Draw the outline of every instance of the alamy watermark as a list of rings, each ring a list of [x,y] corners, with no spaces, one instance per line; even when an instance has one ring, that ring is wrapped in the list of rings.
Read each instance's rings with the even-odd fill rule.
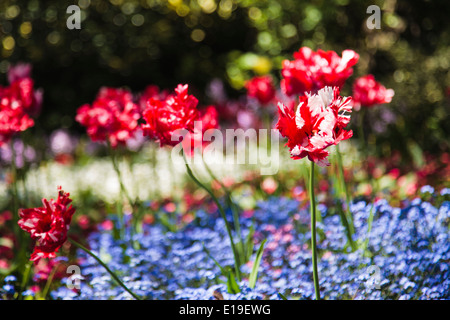
[[[189,132],[185,129],[175,130],[171,137],[172,141],[177,141],[184,140],[174,147],[171,152],[171,159],[176,164],[184,164],[182,151],[190,156],[185,157],[189,164],[201,164],[203,160],[209,165],[258,165],[261,175],[272,175],[277,173],[279,169],[279,145],[280,135],[278,130],[274,129],[261,129],[257,130],[252,128],[248,129],[226,129],[224,134],[220,129],[209,129],[201,133],[201,121],[195,121],[195,127],[200,129],[198,133],[189,133],[192,135],[196,135],[194,139],[185,139]],[[201,150],[201,152],[196,152],[190,155],[190,150]],[[202,145],[206,141],[207,145]]]
[[[379,267],[375,265],[371,265],[367,268],[366,272],[366,276],[367,274],[369,277],[365,284],[367,289],[371,289],[376,288],[374,289],[380,290],[381,288],[380,283],[381,285],[381,272]]]
[[[67,7],[66,13],[71,15],[67,18],[66,23],[66,25],[69,30],[77,29],[81,29],[81,10],[79,6],[75,5],[71,5]]]
[[[66,25],[69,30],[77,29],[81,29],[81,8],[77,5],[71,5],[67,7],[66,13],[71,15],[66,19]],[[366,13],[371,14],[367,19],[366,24],[367,28],[371,30],[376,29],[381,29],[381,10],[379,6],[375,5],[371,5],[367,7]]]
[[[67,278],[66,285],[68,289],[75,289],[80,290],[81,286],[81,282],[84,278],[82,277],[80,267],[76,265],[69,265],[66,270],[66,274],[72,274]]]
[[[371,5],[367,8],[366,13],[372,15],[367,18],[366,24],[367,28],[371,30],[376,29],[381,29],[381,10],[379,6],[375,5]]]

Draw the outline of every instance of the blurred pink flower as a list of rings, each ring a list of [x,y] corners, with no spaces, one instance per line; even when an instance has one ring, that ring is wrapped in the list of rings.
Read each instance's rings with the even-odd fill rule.
[[[263,191],[270,195],[271,194],[272,194],[277,190],[278,186],[278,184],[276,180],[271,177],[267,177],[269,178],[265,178],[261,184],[261,187]]]
[[[275,97],[276,91],[275,87],[274,87],[272,78],[268,74],[263,76],[257,76],[248,81],[245,85],[245,87],[247,90],[247,95],[258,100],[261,105],[266,105],[273,101]]]
[[[354,82],[353,87],[353,101],[355,110],[359,110],[360,106],[367,107],[372,107],[372,106],[391,102],[394,95],[394,89],[387,89],[382,85],[376,81],[373,75],[370,74],[359,78]]]
[[[140,117],[140,111],[138,106],[133,102],[133,98],[131,92],[125,89],[119,88],[102,87],[92,105],[86,104],[82,106],[77,110],[76,121],[86,127],[88,134],[93,141],[108,141],[113,148],[120,144],[125,144],[127,140],[132,138],[138,128],[138,121]]]
[[[352,67],[358,62],[359,56],[354,50],[344,50],[341,58],[335,51],[324,51],[320,49],[316,52],[307,47],[301,47],[299,51],[294,53],[294,61],[284,60],[282,64],[282,79],[280,85],[283,92],[288,96],[297,95],[303,95],[308,92],[316,93],[317,91],[326,86],[342,88],[346,80],[352,75],[353,71]]]

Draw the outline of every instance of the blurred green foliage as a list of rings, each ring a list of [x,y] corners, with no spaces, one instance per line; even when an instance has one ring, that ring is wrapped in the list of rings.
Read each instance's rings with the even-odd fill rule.
[[[36,86],[44,89],[44,108],[35,130],[47,131],[62,127],[83,131],[74,121],[75,111],[83,103],[91,102],[101,86],[127,86],[137,93],[150,83],[171,90],[177,83],[189,83],[202,103],[209,103],[204,89],[213,78],[222,79],[231,98],[245,93],[242,87],[244,82],[255,74],[270,73],[279,81],[281,62],[302,46],[339,52],[350,47],[362,56],[342,94],[351,95],[351,84],[355,77],[371,73],[384,85],[395,90],[395,96],[391,104],[371,109],[365,125],[369,140],[380,156],[398,150],[412,159],[423,151],[435,153],[447,152],[449,147],[450,59],[450,24],[446,21],[450,6],[450,1],[365,0],[352,2],[348,0],[312,1],[280,0],[86,0],[73,1],[57,0],[41,1],[33,0],[23,1],[5,0],[0,3],[1,83],[6,83],[6,72],[9,64],[21,61],[32,62]],[[81,30],[69,30],[66,26],[67,6],[77,4],[82,10]],[[370,30],[366,27],[367,7],[374,4],[381,8],[381,28]]]

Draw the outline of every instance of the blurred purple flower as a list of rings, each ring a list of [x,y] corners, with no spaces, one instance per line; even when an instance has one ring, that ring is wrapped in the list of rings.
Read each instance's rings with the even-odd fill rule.
[[[377,118],[374,123],[373,125],[373,129],[374,129],[376,133],[380,134],[385,132],[387,130],[387,126],[390,124],[395,123],[396,119],[397,119],[396,114],[389,109],[387,108],[380,108]]]
[[[72,154],[77,146],[77,139],[73,136],[66,130],[63,129],[59,129],[52,132],[50,136],[50,148],[53,154],[57,155],[62,154]]]
[[[237,122],[240,127],[244,129],[252,128],[256,128],[257,126],[258,120],[254,113],[246,110],[239,110],[237,114]]]
[[[387,108],[383,108],[381,111],[381,117],[386,123],[391,124],[389,123],[394,123],[396,120],[396,116],[391,110]]]
[[[22,168],[26,163],[30,163],[36,161],[36,153],[34,149],[30,146],[26,145],[20,140],[15,140],[13,143],[15,154],[15,163],[17,168]],[[11,164],[12,160],[13,153],[11,148],[11,144],[4,144],[0,149],[0,160],[4,163]]]
[[[8,80],[10,84],[17,80],[20,80],[26,78],[30,78],[31,76],[32,67],[31,64],[25,63],[19,63],[17,64],[9,67],[7,75],[8,79]]]
[[[225,103],[227,99],[227,95],[226,95],[223,83],[221,80],[216,78],[212,80],[209,84],[207,88],[207,95],[216,103]]]
[[[127,140],[126,143],[127,148],[132,151],[137,151],[144,145],[147,140],[142,131],[140,130],[139,130],[135,132],[133,137]]]

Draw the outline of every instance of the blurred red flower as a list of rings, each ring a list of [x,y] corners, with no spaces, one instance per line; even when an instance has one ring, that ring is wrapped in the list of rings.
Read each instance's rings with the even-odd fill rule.
[[[169,95],[169,93],[165,90],[161,91],[159,87],[155,85],[148,85],[140,94],[138,98],[138,103],[142,112],[143,111],[145,110],[147,106],[147,101],[152,98],[158,100],[165,100]]]
[[[14,134],[26,130],[34,125],[34,120],[30,117],[38,115],[42,102],[42,90],[34,90],[34,82],[30,76],[31,70],[31,65],[27,64],[19,64],[8,69],[8,76],[9,86],[4,87],[0,86],[0,146],[9,141]]]
[[[25,113],[23,108],[21,108],[21,104],[20,100],[17,100],[15,96],[5,92],[5,91],[0,88],[0,146],[6,143],[11,139],[13,135],[19,132],[26,130],[34,125],[34,120],[26,113]]]
[[[287,146],[289,147],[292,159],[300,159],[305,157],[321,166],[325,166],[329,165],[327,158],[330,152],[325,149],[332,145],[336,145],[341,141],[350,138],[354,132],[343,130],[349,122],[350,118],[349,114],[352,110],[351,101],[351,97],[343,98],[340,97],[338,88],[325,87],[316,94],[303,96],[300,97],[300,102],[296,110],[292,107],[288,107],[282,103],[278,103],[279,118],[276,127],[284,137],[288,138]]]
[[[204,141],[203,136],[206,131],[210,129],[215,129],[219,128],[218,113],[214,106],[208,106],[205,110],[199,111],[200,115],[198,119],[194,122],[194,129],[193,133],[188,133],[184,138],[182,142],[183,148],[185,153],[189,156],[193,156],[195,149],[200,149],[202,153],[205,146],[212,142],[208,141]]]
[[[22,106],[27,114],[31,116],[35,116],[39,114],[42,105],[43,93],[42,89],[34,89],[34,82],[31,76],[32,67],[31,64],[25,63],[19,63],[10,67],[7,74],[9,84],[11,89],[14,93],[22,102]]]
[[[392,98],[394,95],[394,89],[387,89],[382,85],[376,81],[373,75],[370,74],[359,78],[354,82],[353,87],[353,92],[352,96],[355,109],[358,110],[362,106],[367,107],[371,107],[375,105],[387,103],[391,102]]]
[[[125,144],[128,139],[133,138],[138,126],[138,121],[140,117],[139,106],[133,102],[133,97],[130,91],[120,88],[113,88],[103,87],[100,91],[92,105],[86,104],[80,107],[77,111],[76,120],[81,124],[87,128],[87,133],[93,141],[108,141],[113,148],[120,144]]]
[[[179,84],[175,90],[175,94],[169,95],[166,99],[162,100],[151,98],[147,101],[147,107],[142,115],[145,121],[142,125],[143,133],[153,139],[159,140],[160,146],[168,145],[173,147],[180,142],[182,138],[178,139],[172,139],[177,130],[185,129],[191,132],[194,132],[194,122],[198,117],[198,112],[197,108],[198,100],[192,95],[188,95],[188,85],[183,85]]]
[[[324,51],[320,49],[316,52],[307,47],[301,47],[299,51],[294,53],[294,61],[284,60],[282,64],[282,79],[280,83],[281,88],[284,93],[289,96],[296,95],[303,95],[307,92],[311,92],[315,93],[322,88],[326,86],[338,87],[341,88],[347,79],[352,75],[353,71],[352,67],[359,61],[359,55],[352,50],[344,50],[341,58],[335,51]]]
[[[63,261],[58,261],[58,259],[51,259],[49,260],[39,260],[33,267],[34,272],[33,273],[33,281],[39,283],[43,283],[47,281],[50,276],[53,270],[54,272],[52,280],[59,280],[67,276],[67,263]]]
[[[25,209],[19,209],[19,215],[20,219],[18,223],[21,228],[30,234],[32,239],[36,241],[34,251],[31,255],[31,261],[38,261],[42,258],[52,258],[56,257],[56,253],[61,247],[67,239],[67,234],[71,220],[75,210],[70,204],[72,201],[69,197],[70,194],[65,192],[58,186],[59,191],[57,200],[52,200],[42,199],[44,207]]]
[[[250,80],[244,85],[247,90],[247,96],[257,99],[260,104],[265,105],[273,101],[275,97],[276,91],[275,87],[274,87],[272,78],[268,75],[263,76],[259,76],[255,77]]]

